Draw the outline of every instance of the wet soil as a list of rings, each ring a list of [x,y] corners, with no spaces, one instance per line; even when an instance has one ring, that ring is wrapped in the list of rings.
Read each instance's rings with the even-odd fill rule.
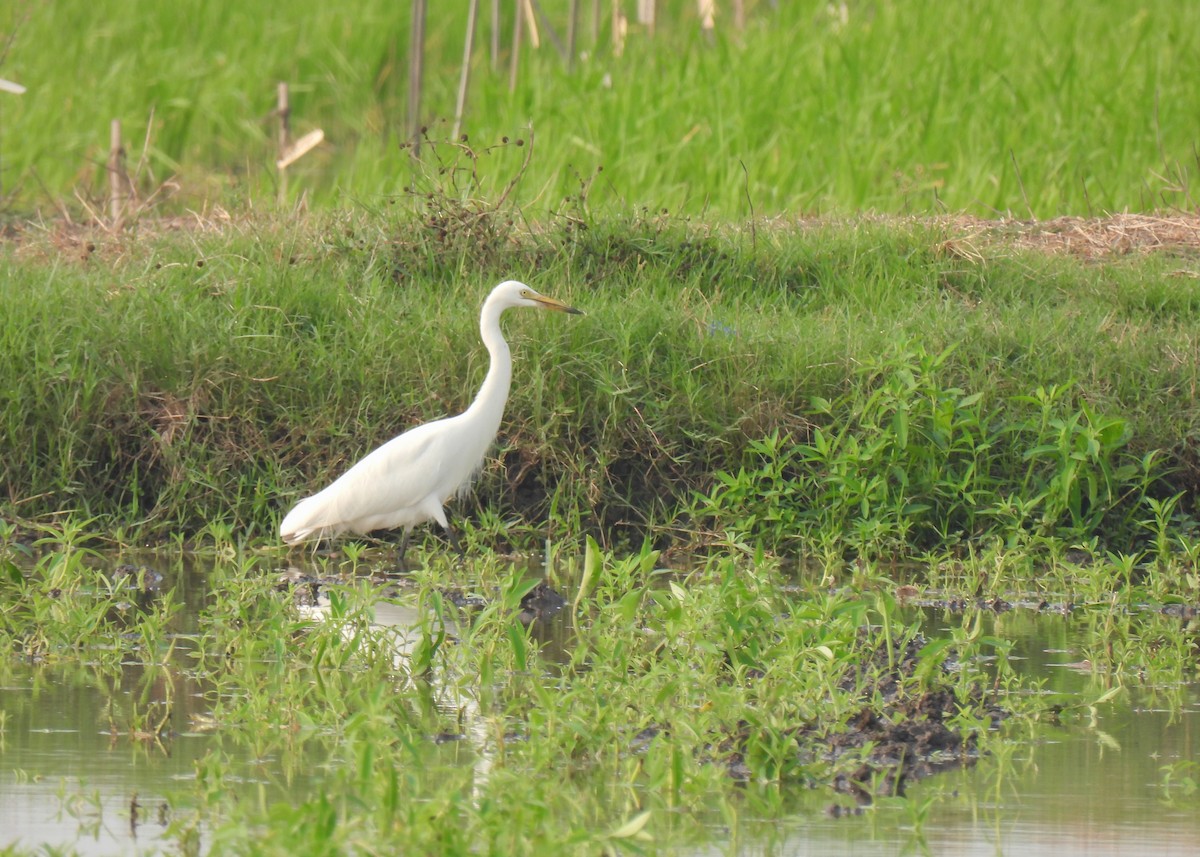
[[[798,725],[792,731],[797,762],[804,763],[818,758],[831,763],[848,762],[849,768],[838,772],[829,784],[836,792],[854,797],[855,808],[833,803],[827,810],[834,815],[848,814],[873,803],[877,797],[904,796],[907,784],[952,769],[973,765],[978,758],[976,734],[951,727],[949,722],[967,708],[985,722],[998,724],[1005,714],[995,701],[978,696],[961,701],[948,685],[931,681],[921,690],[913,682],[921,650],[928,640],[918,635],[890,654],[885,643],[874,648],[840,684],[841,690],[856,692],[863,701],[862,707],[843,724],[833,725],[816,722]],[[752,728],[744,721],[717,749],[725,754],[725,763],[732,777],[748,780],[753,776],[744,756]]]
[[[865,705],[840,731],[824,734],[813,732],[813,739],[831,761],[866,752],[857,767],[847,774],[839,774],[833,783],[836,791],[853,796],[859,806],[869,805],[878,796],[904,796],[907,784],[951,769],[972,765],[977,759],[977,733],[953,728],[947,723],[967,709],[994,728],[1006,715],[993,698],[984,697],[976,685],[970,697],[962,701],[946,683],[930,682],[924,689],[912,690],[920,652],[928,641],[920,634],[907,642],[902,651],[889,655],[887,645],[877,645],[870,658],[844,679],[840,688],[849,691],[857,687],[862,697],[884,700],[880,709]],[[943,674],[948,668],[951,661],[943,666]]]

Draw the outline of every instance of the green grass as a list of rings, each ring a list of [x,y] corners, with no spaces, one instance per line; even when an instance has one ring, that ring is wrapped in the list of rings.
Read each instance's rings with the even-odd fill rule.
[[[974,262],[941,251],[949,234],[928,226],[885,224],[719,232],[668,217],[603,218],[514,232],[505,241],[472,241],[506,216],[484,208],[478,220],[449,229],[403,212],[247,221],[207,229],[94,237],[96,250],[62,250],[70,235],[28,233],[5,258],[0,289],[0,460],[6,517],[30,520],[67,512],[134,535],[194,534],[211,527],[232,528],[247,538],[270,535],[282,509],[406,426],[465,408],[482,377],[486,355],[478,342],[477,306],[494,282],[513,275],[586,309],[583,318],[506,317],[516,354],[515,382],[496,452],[464,510],[482,544],[536,548],[545,536],[639,541],[646,533],[690,530],[702,522],[677,516],[696,490],[708,493],[721,472],[757,467],[753,444],[772,435],[808,445],[819,431],[857,444],[888,437],[890,463],[942,483],[930,489],[952,500],[954,481],[972,475],[980,506],[1047,495],[1075,539],[1116,521],[1121,539],[1148,509],[1137,505],[1144,492],[1163,501],[1196,482],[1192,448],[1200,427],[1194,362],[1180,359],[1200,337],[1200,306],[1174,258],[1146,257],[1101,266],[998,249]],[[1077,453],[1100,467],[1064,485],[1052,481]],[[938,475],[942,453],[914,443],[967,443]],[[896,446],[896,414],[910,414],[914,431]],[[955,429],[943,438],[938,422],[959,398]],[[1095,514],[1098,486],[1120,515]],[[987,532],[959,519],[952,529],[965,536]],[[865,458],[863,477],[891,478]],[[1187,499],[1174,511],[1194,513]]]
[[[748,27],[739,34],[723,19],[711,44],[698,32],[692,3],[664,4],[654,39],[634,28],[620,57],[612,55],[606,12],[598,43],[584,25],[579,48],[587,54],[569,73],[554,48],[524,49],[517,87],[509,92],[506,49],[499,72],[489,70],[490,23],[480,24],[465,131],[479,148],[533,134],[535,155],[514,196],[538,218],[586,186],[590,204],[612,212],[640,207],[741,219],[753,213],[964,210],[1049,216],[1194,205],[1194,185],[1200,9],[1166,0],[1089,4],[989,0],[968,5],[909,0],[846,4],[846,19],[824,1],[751,4]],[[53,211],[76,192],[102,200],[109,121],[121,118],[143,195],[174,179],[179,196],[168,208],[273,203],[275,82],[290,81],[295,131],[324,128],[329,142],[292,169],[291,192],[322,204],[377,200],[405,189],[437,164],[414,165],[401,145],[405,119],[409,14],[407,8],[372,0],[334,7],[309,0],[284,5],[219,1],[199,7],[71,1],[51,4],[10,3],[0,13],[0,32],[8,46],[0,72],[29,86],[29,93],[0,99],[0,182],[9,212]],[[424,119],[434,140],[448,137],[461,56],[465,0],[430,10]],[[487,157],[483,193],[495,198],[525,154],[503,146]],[[564,11],[549,3],[557,31],[565,31]]]

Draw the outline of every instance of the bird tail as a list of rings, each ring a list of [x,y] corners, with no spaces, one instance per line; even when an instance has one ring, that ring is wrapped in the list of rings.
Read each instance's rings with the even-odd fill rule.
[[[284,518],[280,526],[280,536],[287,545],[294,545],[312,538],[320,538],[327,534],[328,526],[321,522],[324,504],[320,499],[320,495],[313,495],[299,502]]]

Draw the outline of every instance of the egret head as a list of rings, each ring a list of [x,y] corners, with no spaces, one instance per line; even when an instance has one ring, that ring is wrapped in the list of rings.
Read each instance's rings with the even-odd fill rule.
[[[525,284],[517,281],[506,281],[497,286],[489,297],[488,301],[497,300],[504,308],[511,307],[532,307],[574,314],[582,314],[581,310],[572,307],[557,299],[541,294]]]

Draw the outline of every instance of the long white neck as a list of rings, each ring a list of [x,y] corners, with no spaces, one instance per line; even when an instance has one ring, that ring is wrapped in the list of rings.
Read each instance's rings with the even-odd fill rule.
[[[489,369],[477,396],[464,415],[469,415],[482,422],[499,427],[511,384],[512,370],[511,352],[500,328],[500,317],[504,308],[490,298],[484,304],[481,314],[480,325],[481,337],[490,357]]]

